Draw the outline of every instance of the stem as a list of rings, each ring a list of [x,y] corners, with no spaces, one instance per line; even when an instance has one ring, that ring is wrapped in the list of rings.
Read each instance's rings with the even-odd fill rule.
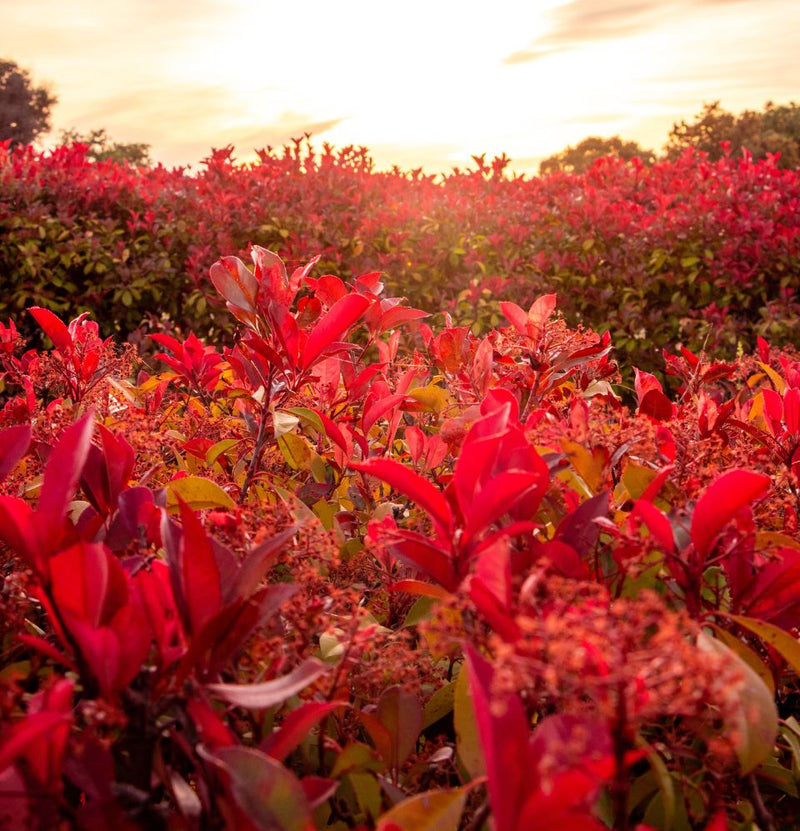
[[[251,460],[248,469],[246,477],[239,495],[239,504],[243,504],[256,472],[263,450],[266,438],[266,426],[270,413],[268,407],[262,407],[260,422]]]
[[[755,775],[751,773],[747,778],[751,790],[754,809],[758,821],[758,825],[762,831],[776,831],[776,827],[772,815],[767,809],[762,798]]]
[[[625,756],[628,745],[627,736],[627,703],[625,697],[624,683],[620,682],[617,692],[617,715],[614,735],[615,775],[611,787],[611,794],[614,812],[615,822],[614,828],[618,831],[628,831],[629,825],[628,807],[630,783],[625,766]]]

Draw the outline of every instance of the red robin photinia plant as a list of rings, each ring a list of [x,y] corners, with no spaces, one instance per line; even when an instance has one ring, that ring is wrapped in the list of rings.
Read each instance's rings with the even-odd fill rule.
[[[0,419],[0,639],[0,826],[12,828],[166,828],[447,830],[613,829],[792,829],[798,811],[800,628],[800,431],[800,356],[759,339],[756,351],[723,361],[685,347],[665,354],[662,376],[628,366],[635,387],[623,396],[612,334],[567,326],[552,292],[525,303],[501,301],[497,326],[477,333],[446,316],[442,322],[385,290],[383,276],[369,271],[348,282],[308,264],[289,271],[277,253],[252,245],[252,266],[231,255],[211,265],[210,280],[232,317],[230,342],[208,342],[196,332],[154,334],[159,354],[142,359],[104,337],[84,313],[68,324],[38,305],[27,313],[53,346],[26,349],[14,320],[0,327],[0,370],[4,389]]]

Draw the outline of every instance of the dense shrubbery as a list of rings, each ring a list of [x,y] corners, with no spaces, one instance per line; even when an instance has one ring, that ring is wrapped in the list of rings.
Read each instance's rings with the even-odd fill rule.
[[[234,256],[215,262],[209,277],[236,321],[232,346],[218,349],[194,336],[156,335],[166,371],[146,371],[84,316],[66,325],[43,307],[29,313],[55,348],[23,351],[15,325],[0,327],[0,357],[7,393],[0,420],[0,554],[3,564],[0,597],[0,814],[12,828],[378,829],[382,831],[674,829],[793,829],[798,815],[800,626],[800,359],[761,340],[757,352],[723,364],[685,350],[667,356],[666,370],[681,387],[672,401],[654,376],[636,371],[634,408],[617,401],[610,337],[567,327],[547,294],[525,309],[509,300],[498,305],[503,325],[477,336],[462,326],[433,326],[423,313],[385,294],[379,273],[362,274],[350,284],[306,266],[288,276],[278,256],[256,247],[252,272]],[[524,184],[486,182],[478,175],[463,180],[491,192]]]
[[[750,350],[760,334],[776,345],[790,342],[800,305],[796,293],[800,256],[800,176],[768,161],[727,158],[712,163],[693,153],[651,167],[606,158],[582,175],[557,174],[537,179],[507,178],[504,158],[438,180],[412,172],[376,173],[365,150],[328,150],[316,157],[303,141],[278,152],[263,151],[258,165],[235,166],[229,150],[215,151],[197,173],[128,167],[111,162],[89,164],[81,147],[61,148],[48,155],[0,149],[0,271],[5,289],[0,310],[13,314],[31,302],[68,315],[91,309],[104,333],[126,335],[164,315],[181,330],[209,333],[230,327],[215,300],[206,272],[221,250],[244,253],[249,242],[272,248],[293,265],[305,261],[310,251],[321,256],[320,268],[346,279],[371,270],[385,270],[392,291],[429,312],[449,311],[455,322],[473,325],[479,334],[500,322],[497,300],[507,296],[526,306],[542,293],[557,291],[567,322],[614,332],[617,352],[643,369],[659,372],[662,348],[712,349],[734,357],[738,343]]]

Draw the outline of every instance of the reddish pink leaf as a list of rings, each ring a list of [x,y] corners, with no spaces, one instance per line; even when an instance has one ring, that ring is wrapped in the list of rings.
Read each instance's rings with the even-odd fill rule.
[[[350,462],[350,467],[382,480],[398,491],[404,494],[428,513],[442,536],[449,536],[452,525],[451,513],[445,497],[431,482],[394,460],[383,458],[371,458],[361,463]]]
[[[79,619],[93,628],[109,622],[114,613],[127,602],[128,589],[124,573],[118,561],[103,544],[81,542],[62,551],[50,559],[50,572],[53,584],[52,596],[59,613],[69,627],[72,619]]]
[[[728,825],[726,812],[723,810],[719,810],[710,821],[705,828],[705,831],[728,831]]]
[[[411,594],[439,599],[443,599],[447,597],[449,592],[440,586],[438,586],[415,579],[405,579],[393,584],[388,587],[388,591],[403,591]]]
[[[339,300],[349,294],[348,290],[342,280],[333,275],[328,274],[317,278],[306,278],[305,282],[314,293],[326,306],[331,307]]]
[[[0,482],[2,482],[14,468],[19,460],[24,456],[30,446],[31,436],[31,428],[29,424],[22,424],[13,426],[0,431]]]
[[[493,347],[488,337],[481,341],[475,353],[470,371],[470,375],[478,395],[485,396],[488,392],[492,377],[493,361]]]
[[[528,316],[524,310],[515,303],[508,301],[501,301],[499,304],[501,311],[519,333],[523,335],[527,335],[527,328]]]
[[[313,811],[333,795],[339,786],[340,782],[338,779],[331,779],[313,776],[307,776],[301,779],[301,784],[307,800]]]
[[[261,749],[273,758],[283,761],[307,736],[313,727],[335,709],[350,705],[344,702],[332,701],[334,702],[309,702],[301,705],[292,711],[283,721],[278,730],[262,742]]]
[[[287,675],[270,681],[253,684],[209,684],[206,689],[214,696],[232,705],[255,710],[267,709],[283,703],[291,696],[297,694],[330,670],[329,666],[315,658],[308,658]]]
[[[226,603],[238,600],[244,600],[252,594],[268,569],[286,545],[294,536],[297,531],[297,526],[293,525],[276,534],[250,550],[241,565],[234,581],[228,585],[224,592],[224,599]]]
[[[213,708],[205,700],[191,699],[188,703],[188,713],[204,744],[213,750],[219,747],[224,747],[236,744],[236,740],[234,736]]]
[[[427,538],[413,532],[406,532],[398,531],[396,540],[391,544],[391,552],[396,558],[417,569],[438,583],[448,591],[455,591],[459,582],[459,577],[456,573],[449,551],[445,551]]]
[[[320,320],[311,332],[300,357],[300,369],[307,369],[330,345],[344,334],[352,325],[356,323],[370,305],[370,300],[362,295],[350,294],[338,300]]]
[[[429,314],[421,310],[416,309],[403,306],[395,306],[382,314],[377,324],[376,331],[380,333],[394,329],[400,324],[408,321],[421,319],[429,316]]]
[[[496,831],[515,831],[526,788],[526,779],[533,773],[528,764],[530,731],[521,703],[517,695],[497,696],[492,694],[493,666],[468,643],[465,650],[468,679],[488,781],[489,794]]]
[[[222,258],[212,265],[209,273],[213,284],[226,301],[236,307],[252,313],[255,309],[258,290],[258,281],[239,258],[230,256]]]
[[[532,338],[536,339],[540,337],[543,332],[546,323],[556,308],[557,302],[557,296],[554,294],[548,294],[540,297],[533,303],[529,310],[527,317],[527,334]]]
[[[641,402],[647,394],[652,391],[656,391],[663,394],[663,388],[661,383],[654,375],[640,370],[634,366],[635,382],[635,390],[637,399]]]
[[[37,513],[50,528],[56,528],[66,515],[68,505],[73,498],[84,465],[89,452],[94,425],[93,413],[89,412],[65,430],[59,438],[52,450],[48,459],[37,509]]]
[[[378,702],[376,715],[389,734],[391,741],[391,756],[385,759],[393,770],[399,770],[401,764],[415,751],[423,723],[423,709],[421,701],[417,695],[399,685],[393,685],[384,690]]]
[[[770,477],[747,470],[738,469],[726,473],[708,487],[698,501],[692,516],[691,527],[691,536],[697,555],[702,558],[708,554],[717,535],[742,507],[749,504],[768,490],[771,481]]]
[[[50,310],[40,307],[30,307],[28,311],[36,320],[39,325],[54,344],[54,347],[65,355],[71,352],[73,347],[73,340],[66,325]]]

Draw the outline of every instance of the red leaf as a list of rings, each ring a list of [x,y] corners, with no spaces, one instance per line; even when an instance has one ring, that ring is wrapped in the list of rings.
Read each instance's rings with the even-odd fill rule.
[[[528,766],[529,746],[529,728],[521,702],[517,695],[497,696],[492,694],[493,667],[468,643],[465,649],[468,679],[488,781],[489,794],[496,831],[514,831],[517,827],[518,814],[526,791],[526,778],[534,773]]]
[[[546,484],[547,478],[543,478],[540,471],[509,470],[501,473],[492,478],[475,494],[466,516],[466,525],[463,539],[465,545],[474,537],[510,510],[534,490]]]
[[[27,424],[11,426],[0,432],[0,482],[2,482],[14,468],[19,460],[24,456],[30,446],[31,436],[31,426]]]
[[[278,760],[282,761],[302,742],[313,727],[335,709],[349,705],[344,702],[332,701],[334,702],[309,702],[301,705],[292,711],[283,721],[278,730],[262,742],[261,748],[270,756]]]
[[[200,521],[192,510],[179,497],[183,534],[180,546],[180,586],[189,619],[189,630],[196,635],[207,622],[217,614],[221,607],[222,599],[219,568],[210,542]]]
[[[35,515],[28,504],[19,498],[0,495],[0,538],[4,541],[35,570],[39,579],[46,580],[47,569],[44,554],[45,547],[42,542],[40,532],[47,530],[35,521]]]
[[[415,595],[429,597],[436,599],[443,599],[449,596],[449,592],[442,587],[433,585],[416,579],[404,579],[388,586],[388,591],[403,591]]]
[[[263,576],[286,544],[293,538],[297,530],[297,526],[293,525],[261,543],[249,552],[242,563],[235,579],[224,592],[225,603],[237,600],[244,600],[254,592]]]
[[[674,534],[668,518],[648,500],[641,499],[636,501],[630,516],[630,520],[640,519],[647,528],[650,534],[667,553],[672,553],[675,548]]]
[[[297,694],[330,670],[329,666],[314,658],[309,658],[285,676],[270,681],[253,684],[209,684],[206,689],[213,695],[232,705],[255,710],[267,709],[283,703],[291,696]]]
[[[311,332],[300,357],[300,368],[305,370],[336,340],[359,319],[370,305],[370,300],[362,295],[350,294],[338,300],[319,321]]]
[[[89,452],[94,425],[93,413],[89,412],[64,431],[53,448],[47,461],[42,488],[37,507],[37,514],[41,515],[43,522],[53,529],[60,525],[66,514],[68,506],[73,497],[84,465]]]
[[[391,757],[385,759],[393,771],[399,770],[400,765],[414,752],[423,724],[423,708],[418,696],[399,685],[393,685],[383,691],[377,705],[377,717],[387,730],[391,740]]]
[[[73,340],[66,325],[52,312],[47,309],[39,307],[30,307],[28,311],[36,320],[45,333],[52,341],[56,349],[65,354],[71,352],[73,348]]]
[[[369,404],[365,409],[362,416],[362,431],[366,437],[370,429],[376,421],[389,411],[394,410],[405,400],[406,396],[402,394],[389,394]]]
[[[660,421],[665,421],[671,419],[673,415],[673,405],[669,400],[662,392],[653,389],[647,392],[641,400],[639,405],[638,412]]]
[[[5,732],[0,750],[0,772],[11,764],[18,758],[26,753],[32,744],[38,743],[60,726],[70,721],[71,717],[69,713],[43,711],[28,716],[21,721],[14,724]],[[56,783],[45,783],[52,786]]]
[[[431,482],[394,460],[383,458],[371,458],[361,463],[350,462],[350,467],[382,480],[398,491],[404,494],[428,513],[442,536],[449,536],[452,525],[451,513],[445,497]]]
[[[691,536],[697,555],[702,558],[708,554],[717,535],[742,507],[749,504],[768,490],[771,479],[767,476],[746,470],[738,469],[725,474],[707,488],[698,501],[692,516],[691,527]]]
[[[425,435],[420,428],[415,425],[412,425],[405,428],[404,437],[409,450],[409,454],[413,462],[417,463],[425,450],[426,440]]]

